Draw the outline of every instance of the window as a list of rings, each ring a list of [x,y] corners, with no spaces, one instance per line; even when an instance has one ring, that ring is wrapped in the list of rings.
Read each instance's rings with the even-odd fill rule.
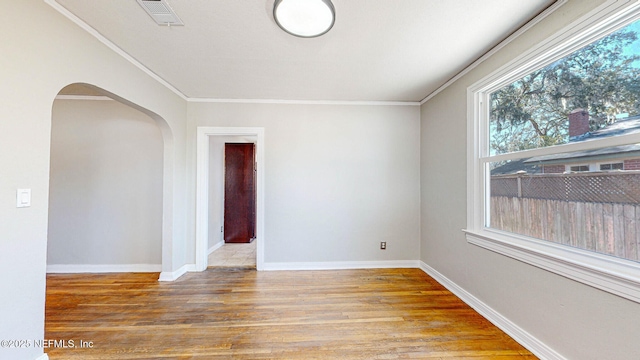
[[[619,163],[612,163],[600,164],[599,169],[602,171],[621,170],[625,169],[624,168],[624,166],[622,162],[617,162]]]
[[[640,66],[640,4],[608,4],[599,7],[598,15],[586,17],[556,35],[539,48],[533,50],[469,88],[469,160],[468,222],[467,239],[471,243],[543,268],[636,301],[640,303],[640,229],[640,194],[640,173],[627,169],[628,160],[611,160],[640,158],[640,94],[638,87]]]
[[[589,165],[578,165],[576,166],[570,166],[569,169],[570,172],[588,172],[589,170]]]

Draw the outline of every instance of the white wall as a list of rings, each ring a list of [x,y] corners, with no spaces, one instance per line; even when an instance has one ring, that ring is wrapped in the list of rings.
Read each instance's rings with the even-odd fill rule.
[[[640,304],[632,302],[467,243],[462,231],[466,226],[466,186],[467,116],[466,112],[467,88],[474,83],[593,8],[602,1],[571,0],[552,15],[423,105],[421,111],[421,173],[422,195],[421,211],[422,221],[421,259],[426,263],[517,325],[568,359],[636,359],[640,353],[640,344],[637,340],[640,315]]]
[[[74,83],[87,83],[95,85],[137,105],[160,123],[164,141],[163,224],[163,271],[174,271],[185,264],[186,207],[186,101],[121,57],[71,22],[41,0],[25,0],[4,3],[2,23],[4,31],[0,47],[2,58],[0,69],[0,170],[0,279],[0,339],[44,339],[44,317],[49,175],[52,105],[58,92],[67,85]],[[0,359],[34,359],[44,352],[38,348],[16,349],[0,348]],[[16,192],[18,188],[32,188],[32,207],[16,209]]]
[[[365,106],[189,103],[109,49],[40,0],[9,1],[3,9],[3,26],[7,29],[0,44],[2,56],[0,95],[0,220],[0,339],[42,339],[44,335],[44,306],[52,103],[58,91],[68,84],[79,82],[96,85],[135,105],[159,122],[164,140],[163,185],[163,271],[173,271],[194,260],[195,162],[195,135],[197,125],[265,127],[266,181],[266,263],[414,260],[419,251],[423,261],[568,358],[631,358],[640,351],[636,336],[639,305],[468,244],[460,230],[465,227],[466,201],[466,87],[587,11],[603,0],[570,0],[559,11],[420,108],[399,106]],[[43,349],[1,349],[0,359],[35,359]],[[32,188],[32,207],[17,209],[15,205],[16,188]],[[379,251],[379,241],[388,241],[388,251]]]
[[[372,106],[257,104],[189,103],[189,120],[195,136],[195,126],[236,126],[265,128],[265,267],[300,263],[416,260],[419,247],[419,106]],[[378,248],[381,241],[387,241],[388,249],[383,251]]]
[[[62,266],[67,265],[121,265],[110,267],[115,270],[125,268],[140,271],[159,271],[161,263],[162,229],[162,188],[163,140],[159,127],[153,119],[139,111],[116,101],[56,100],[53,107],[52,121],[47,262],[48,268],[58,271],[86,271],[91,266]]]

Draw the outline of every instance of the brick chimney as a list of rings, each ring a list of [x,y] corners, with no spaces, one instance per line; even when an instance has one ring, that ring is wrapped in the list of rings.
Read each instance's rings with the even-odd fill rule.
[[[589,132],[589,114],[586,110],[582,109],[576,109],[571,112],[568,116],[569,124],[569,139],[583,135]]]

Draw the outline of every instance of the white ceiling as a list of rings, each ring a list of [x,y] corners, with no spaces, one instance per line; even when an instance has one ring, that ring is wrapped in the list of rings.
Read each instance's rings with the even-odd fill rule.
[[[326,35],[316,38],[296,38],[279,29],[272,17],[273,0],[166,0],[185,25],[181,27],[158,26],[134,0],[55,0],[61,5],[189,98],[354,101],[420,101],[541,11],[555,1],[547,0],[333,0],[337,15],[334,27]]]

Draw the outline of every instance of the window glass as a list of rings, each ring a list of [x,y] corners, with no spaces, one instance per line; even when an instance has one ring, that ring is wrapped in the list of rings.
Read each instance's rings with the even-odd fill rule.
[[[622,170],[624,164],[640,163],[640,143],[626,146],[616,146],[527,158],[521,158],[498,162],[491,162],[488,227],[582,249],[623,258],[634,261],[640,261],[640,171]],[[570,166],[571,172],[545,171],[561,163],[588,154],[603,157],[627,157],[623,162],[601,164],[601,168],[621,170],[609,172],[589,172],[589,165]],[[629,154],[635,154],[636,158],[629,158]]]
[[[585,172],[589,171],[589,166],[587,165],[579,165],[575,166],[571,166],[570,169],[571,172]]]
[[[490,113],[489,117],[490,137],[490,155],[495,155],[604,137],[614,135],[610,127],[619,122],[635,118],[640,114],[640,29],[640,21],[636,21],[620,30],[515,81],[490,94]]]
[[[624,167],[622,162],[617,163],[601,164],[600,165],[600,170],[604,171],[615,170],[623,170]]]
[[[640,303],[640,3],[613,2],[593,16],[582,18],[563,31],[553,35],[538,47],[520,56],[470,87],[468,94],[469,115],[468,119],[470,148],[468,154],[468,205],[466,238],[469,243],[513,258]]]

